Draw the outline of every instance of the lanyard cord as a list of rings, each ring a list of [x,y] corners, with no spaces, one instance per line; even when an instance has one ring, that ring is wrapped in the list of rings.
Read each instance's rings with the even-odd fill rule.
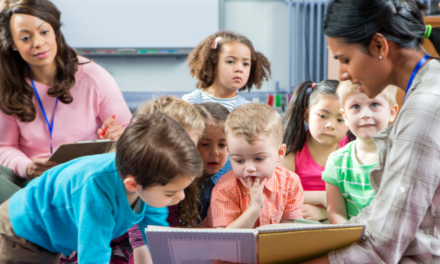
[[[50,136],[50,149],[51,155],[53,152],[52,140],[52,136],[54,121],[55,113],[59,99],[60,98],[56,98],[56,101],[54,110],[52,118],[51,123],[49,123],[46,113],[39,95],[34,82],[33,78],[32,78],[29,65],[27,65],[27,67],[34,92],[36,96],[43,114],[47,125],[49,130]]]
[[[420,69],[426,62],[431,56],[429,55],[425,55],[418,63],[413,71],[408,84],[405,94],[404,101],[405,103],[406,97],[410,88],[411,87],[415,77]]]

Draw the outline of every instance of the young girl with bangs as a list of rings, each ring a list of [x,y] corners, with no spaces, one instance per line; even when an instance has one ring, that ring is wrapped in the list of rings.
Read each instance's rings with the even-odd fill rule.
[[[260,90],[263,80],[267,81],[271,74],[270,63],[266,57],[261,53],[256,51],[250,40],[243,36],[229,31],[221,31],[210,36],[201,42],[191,53],[188,58],[188,62],[191,76],[195,77],[199,80],[197,84],[197,90],[183,96],[182,99],[193,104],[197,104],[207,102],[213,102],[221,104],[230,111],[239,106],[249,102],[242,96],[238,94],[238,91],[251,90],[254,85]]]
[[[232,170],[231,164],[229,160],[225,135],[225,124],[229,111],[221,105],[216,103],[204,103],[195,105],[199,112],[205,119],[205,129],[197,146],[202,158],[203,164],[203,176],[197,181],[193,182],[193,184],[197,184],[199,190],[198,197],[200,204],[198,210],[199,222],[202,221],[206,218],[210,204],[212,190],[220,178],[223,175]]]
[[[304,192],[304,196],[303,217],[307,220],[323,220],[327,219],[326,203],[325,182],[321,179],[321,174],[324,170],[328,158],[331,153],[344,146],[349,142],[349,137],[347,136],[348,128],[345,124],[343,117],[340,111],[341,106],[340,101],[336,93],[339,82],[335,80],[326,80],[319,83],[315,83],[308,81],[301,84],[296,90],[289,105],[286,115],[283,122],[283,143],[287,145],[286,156],[281,163],[282,166],[296,173],[300,177]],[[307,122],[308,128],[305,127]]]

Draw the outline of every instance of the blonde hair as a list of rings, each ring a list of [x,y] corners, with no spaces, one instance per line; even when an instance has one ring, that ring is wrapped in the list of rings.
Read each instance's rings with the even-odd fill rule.
[[[229,115],[226,121],[225,130],[226,136],[230,133],[243,136],[246,141],[251,144],[262,135],[267,136],[273,136],[277,143],[281,144],[283,139],[281,118],[277,111],[268,105],[257,103],[247,103],[233,110]]]
[[[359,88],[358,90],[359,85],[352,84],[352,82],[348,80],[346,81],[341,81],[337,89],[337,93],[339,98],[340,98],[342,108],[345,108],[345,103],[348,96],[352,94],[356,94],[360,93]],[[380,95],[383,94],[386,99],[389,103],[390,104],[390,108],[394,106],[397,102],[396,101],[396,96],[398,89],[399,88],[393,85],[389,85],[384,89]]]
[[[187,133],[197,133],[200,137],[205,129],[204,120],[203,116],[199,112],[194,106],[187,102],[174,96],[164,95],[155,100],[145,102],[140,105],[135,112],[135,116],[140,115],[149,115],[153,113],[160,112],[167,114],[180,124]]]

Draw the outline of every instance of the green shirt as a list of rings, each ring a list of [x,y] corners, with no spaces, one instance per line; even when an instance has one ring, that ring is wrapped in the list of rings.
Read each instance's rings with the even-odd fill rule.
[[[356,216],[362,211],[364,207],[368,206],[375,196],[374,192],[370,185],[370,180],[369,176],[370,172],[377,163],[369,165],[362,165],[358,162],[355,149],[357,140],[351,142],[344,147],[332,153],[329,157],[326,164],[325,169],[322,173],[322,179],[326,182],[339,187],[340,191],[346,202],[347,213],[348,219]]]

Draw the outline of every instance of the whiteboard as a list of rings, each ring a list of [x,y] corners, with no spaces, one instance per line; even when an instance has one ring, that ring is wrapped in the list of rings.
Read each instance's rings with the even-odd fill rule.
[[[51,0],[61,12],[62,32],[68,44],[75,48],[193,48],[202,40],[219,30],[219,0]]]

